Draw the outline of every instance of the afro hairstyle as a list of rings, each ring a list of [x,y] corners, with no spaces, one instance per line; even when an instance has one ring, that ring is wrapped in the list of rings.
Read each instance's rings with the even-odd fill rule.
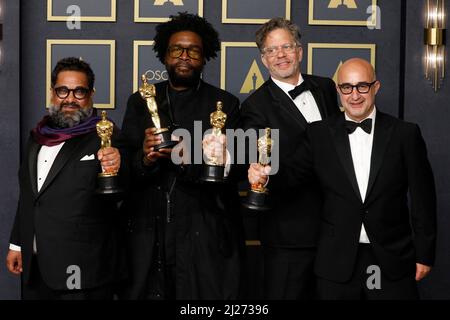
[[[156,53],[157,58],[161,61],[162,64],[165,64],[165,57],[168,47],[170,37],[175,33],[185,31],[190,31],[199,35],[202,40],[203,48],[203,54],[206,60],[217,57],[217,53],[220,49],[220,44],[218,32],[214,28],[212,25],[203,18],[197,15],[186,13],[188,12],[179,12],[177,16],[171,15],[169,21],[156,26],[156,34],[154,38],[154,45],[153,49]]]

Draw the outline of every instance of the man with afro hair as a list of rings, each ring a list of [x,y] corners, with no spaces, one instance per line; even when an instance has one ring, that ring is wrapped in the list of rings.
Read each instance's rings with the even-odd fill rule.
[[[217,31],[204,18],[189,13],[179,13],[168,21],[157,26],[154,41],[154,51],[167,70],[170,79],[156,84],[156,99],[161,127],[172,129],[178,128],[186,130],[190,133],[192,145],[201,144],[206,158],[217,157],[226,167],[225,173],[230,183],[222,184],[202,183],[200,179],[202,168],[202,163],[176,165],[171,158],[172,148],[154,149],[161,141],[144,100],[138,91],[130,96],[122,125],[124,137],[127,142],[132,162],[133,179],[131,183],[131,191],[122,205],[127,219],[127,241],[130,276],[123,294],[124,299],[234,299],[238,297],[240,284],[242,241],[242,225],[239,213],[239,202],[236,184],[233,178],[234,167],[229,162],[225,136],[206,135],[203,141],[194,141],[194,127],[201,125],[202,133],[211,128],[210,114],[215,111],[217,102],[221,101],[227,117],[225,129],[234,129],[239,121],[239,100],[229,93],[207,83],[200,78],[205,62],[216,57],[220,47]]]

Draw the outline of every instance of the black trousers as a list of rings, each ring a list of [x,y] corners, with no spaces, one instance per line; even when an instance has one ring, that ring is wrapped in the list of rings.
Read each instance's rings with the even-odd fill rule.
[[[357,259],[352,277],[348,282],[342,283],[335,282],[322,278],[318,278],[318,293],[320,299],[331,300],[415,300],[419,299],[418,291],[414,272],[405,277],[397,280],[391,280],[385,277],[380,266],[379,271],[374,271],[379,265],[374,255],[370,244],[360,244],[358,248]]]
[[[310,300],[315,298],[315,277],[313,271],[313,266],[316,248],[288,248],[264,246],[263,250],[264,254],[264,298],[271,300]]]
[[[92,289],[70,290],[55,290],[48,287],[42,278],[36,257],[32,257],[30,278],[27,284],[22,283],[22,300],[112,300],[114,297],[114,286],[111,284]]]

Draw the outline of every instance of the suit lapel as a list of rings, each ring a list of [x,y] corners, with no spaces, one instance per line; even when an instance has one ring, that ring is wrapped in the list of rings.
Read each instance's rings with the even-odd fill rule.
[[[306,129],[307,124],[306,120],[302,114],[298,109],[290,97],[285,94],[282,89],[277,86],[270,78],[268,81],[268,88],[271,95],[274,101],[274,105],[279,105],[281,109],[289,113],[293,119],[302,129]]]
[[[392,134],[393,128],[393,122],[387,117],[381,112],[377,111],[375,123],[372,152],[371,157],[371,165],[370,169],[369,180],[366,195],[366,202],[369,197],[371,190],[372,189],[384,159],[384,155]]]
[[[33,138],[30,138],[29,144],[28,165],[30,181],[32,190],[35,196],[36,195],[37,195],[37,161],[38,153],[40,149],[41,146],[37,143],[35,142]]]
[[[85,136],[80,136],[72,138],[66,141],[56,157],[52,166],[38,194],[38,196],[42,194],[45,190],[52,182],[67,162],[72,156],[77,147],[82,139],[89,135],[83,135]]]
[[[348,135],[345,128],[344,116],[343,114],[333,118],[334,122],[330,121],[330,126],[331,136],[336,148],[337,153],[341,163],[354,190],[359,200],[362,202],[362,200],[355,173]]]

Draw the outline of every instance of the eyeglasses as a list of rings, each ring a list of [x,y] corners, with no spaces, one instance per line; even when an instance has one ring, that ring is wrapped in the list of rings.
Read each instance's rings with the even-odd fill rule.
[[[85,99],[88,94],[90,91],[90,89],[83,87],[77,87],[74,89],[70,89],[65,86],[64,86],[53,88],[56,94],[60,99],[64,99],[68,97],[70,94],[70,92],[73,92],[74,97],[79,100]]]
[[[202,51],[200,48],[196,47],[183,47],[175,45],[168,48],[168,52],[170,57],[173,58],[178,58],[183,55],[184,51],[186,51],[188,56],[193,59],[197,60],[201,60],[202,56]]]
[[[376,80],[370,83],[365,82],[361,82],[355,85],[349,84],[350,83],[339,84],[338,86],[342,94],[347,95],[348,95],[352,94],[354,88],[356,88],[359,93],[364,94],[369,92],[371,88],[378,80]]]
[[[262,49],[262,53],[267,56],[270,57],[276,56],[280,51],[280,50],[284,50],[282,51],[287,54],[293,53],[298,46],[297,44],[283,44],[285,45],[268,47]]]

